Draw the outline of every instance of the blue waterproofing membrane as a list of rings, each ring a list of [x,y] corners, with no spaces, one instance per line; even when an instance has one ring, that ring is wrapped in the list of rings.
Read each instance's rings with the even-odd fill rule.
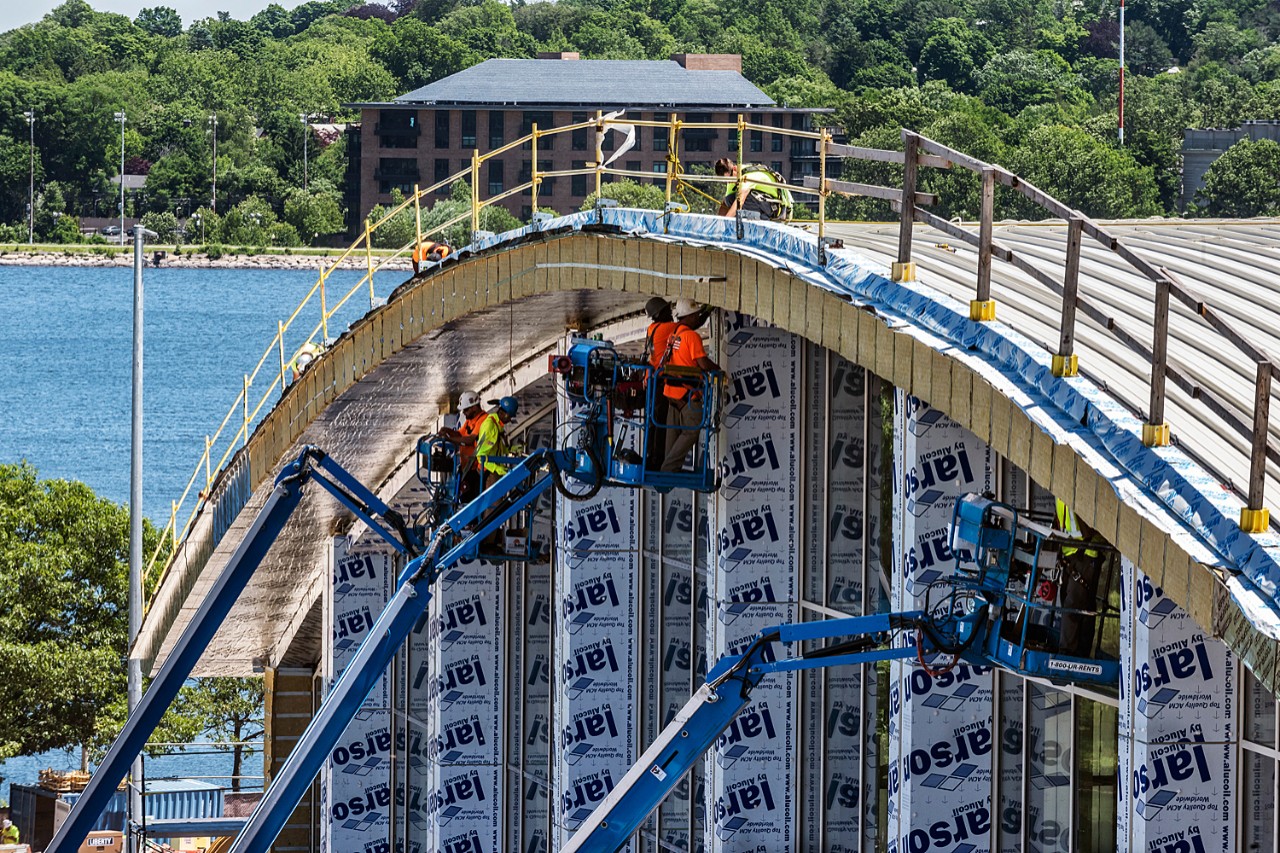
[[[480,252],[539,233],[603,225],[634,236],[728,250],[759,259],[813,285],[847,298],[852,304],[873,309],[897,332],[908,334],[965,363],[1014,402],[1056,442],[1069,445],[1111,483],[1121,501],[1151,517],[1177,521],[1181,527],[1166,531],[1199,563],[1222,566],[1235,575],[1226,583],[1230,594],[1257,630],[1280,640],[1280,540],[1271,532],[1249,536],[1238,525],[1242,502],[1209,473],[1175,447],[1149,448],[1141,442],[1142,422],[1085,377],[1060,378],[1052,375],[1050,353],[1009,325],[997,321],[981,323],[969,320],[968,307],[920,282],[894,283],[885,268],[848,249],[828,249],[825,267],[816,236],[792,226],[744,219],[741,240],[734,218],[606,207],[559,217],[496,235],[482,233],[470,249]]]

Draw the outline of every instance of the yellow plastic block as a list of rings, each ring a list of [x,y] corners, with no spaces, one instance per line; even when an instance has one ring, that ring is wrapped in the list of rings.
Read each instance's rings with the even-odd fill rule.
[[[1255,534],[1267,532],[1269,526],[1269,512],[1268,508],[1254,509],[1243,507],[1241,511],[1240,527],[1245,533]]]
[[[987,322],[996,320],[996,301],[993,299],[989,300],[971,300],[970,305],[970,319],[977,322]]]
[[[914,262],[893,262],[891,271],[892,279],[896,282],[908,282],[917,280],[916,266]]]
[[[1144,445],[1151,447],[1162,447],[1170,445],[1170,429],[1167,422],[1160,424],[1144,424],[1142,437]]]
[[[1078,356],[1074,353],[1068,356],[1053,355],[1051,367],[1052,374],[1057,377],[1073,377],[1078,375]]]

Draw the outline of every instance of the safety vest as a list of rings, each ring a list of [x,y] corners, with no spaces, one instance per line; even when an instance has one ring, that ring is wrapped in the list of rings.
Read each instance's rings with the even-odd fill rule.
[[[441,242],[425,241],[415,246],[412,255],[414,263],[442,261],[450,254],[451,248],[448,244]]]
[[[324,348],[320,345],[313,343],[305,343],[287,366],[291,373],[291,381],[297,381],[301,374],[309,365],[323,354]]]
[[[1059,530],[1071,538],[1082,541],[1083,537],[1074,519],[1074,515],[1068,506],[1061,500],[1055,498],[1056,510],[1056,516]],[[1076,553],[1079,549],[1075,547],[1063,546],[1060,551],[1063,556],[1070,556]],[[1085,554],[1092,558],[1098,556],[1099,552],[1095,549],[1085,548]]]
[[[20,843],[19,839],[20,837],[19,830],[15,823],[11,825],[0,833],[0,844],[12,845],[16,845]]]
[[[479,429],[475,453],[484,470],[504,475],[508,469],[506,465],[491,461],[488,457],[508,455],[508,447],[505,436],[505,426],[501,421],[497,413],[493,412],[488,414],[482,422]]]
[[[783,210],[783,218],[789,218],[793,209],[794,201],[790,191],[779,184],[783,183],[781,176],[772,170],[758,165],[744,165],[741,179],[750,191],[757,192],[775,201]]]

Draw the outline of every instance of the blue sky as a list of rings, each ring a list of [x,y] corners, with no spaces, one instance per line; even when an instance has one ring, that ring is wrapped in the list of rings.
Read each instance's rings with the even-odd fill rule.
[[[196,19],[215,16],[218,11],[227,11],[236,19],[246,19],[270,4],[271,0],[216,0],[212,3],[202,0],[87,0],[95,10],[120,13],[135,18],[141,8],[163,5],[174,8],[183,19],[184,27]],[[38,21],[63,0],[25,0],[25,2],[0,2],[0,32],[4,32],[26,24]],[[274,0],[284,8],[294,8],[304,0]]]

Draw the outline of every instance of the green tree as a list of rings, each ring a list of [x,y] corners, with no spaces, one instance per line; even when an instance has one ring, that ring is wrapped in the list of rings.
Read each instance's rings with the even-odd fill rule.
[[[284,208],[284,220],[294,227],[304,243],[311,245],[315,238],[341,232],[344,227],[343,215],[336,199],[331,193],[308,193],[300,189],[293,189],[285,199]]]
[[[1151,168],[1138,165],[1128,152],[1120,150],[1080,129],[1053,125],[1037,127],[1009,155],[1009,165],[1015,173],[1066,204],[1094,217],[1121,218],[1150,216],[1158,212],[1156,184]],[[1021,218],[1045,218],[1048,214],[1019,195],[1011,201],[1012,214]]]
[[[994,50],[985,36],[958,18],[946,18],[930,22],[928,27],[929,37],[922,50],[919,62],[919,75],[921,80],[941,80],[957,91],[972,91],[976,70],[985,66]]]
[[[6,712],[0,720],[0,755],[7,757],[90,744],[100,726],[108,701],[125,693],[127,614],[128,511],[123,507],[98,497],[83,483],[39,479],[35,468],[25,463],[0,466],[0,577],[5,578],[6,605],[0,612],[0,678],[6,686]],[[156,530],[144,521],[144,552],[151,554],[159,541]]]
[[[166,6],[142,8],[134,22],[140,29],[153,35],[168,38],[176,38],[182,34],[182,20],[176,10]]]
[[[621,207],[660,210],[664,208],[666,200],[664,188],[656,185],[639,183],[630,179],[623,179],[602,185],[599,195],[593,192],[587,196],[582,205],[581,210],[592,210],[600,197],[616,200]]]
[[[172,212],[164,211],[160,212],[149,212],[142,217],[142,223],[144,227],[156,233],[159,242],[175,242],[178,228],[178,222],[176,217]]]
[[[261,678],[208,677],[196,679],[196,684],[183,686],[169,713],[186,722],[188,736],[181,739],[191,740],[200,735],[210,736],[233,755],[232,779],[231,790],[240,791],[245,759],[254,752],[252,743],[262,737],[264,732],[264,684]]]
[[[1197,193],[1197,200],[1203,212],[1211,216],[1244,217],[1280,215],[1280,144],[1266,139],[1258,140],[1242,139],[1231,147],[1213,163],[1205,173],[1205,187]]]

